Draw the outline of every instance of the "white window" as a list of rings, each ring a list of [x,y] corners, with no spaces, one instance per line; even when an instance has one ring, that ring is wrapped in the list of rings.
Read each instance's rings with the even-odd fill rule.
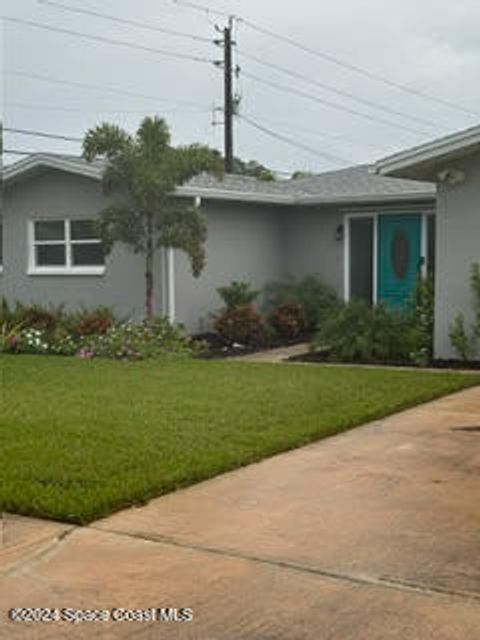
[[[31,220],[30,225],[30,248],[29,273],[33,275],[102,275],[105,270],[105,257],[101,241],[98,234],[94,220],[82,219],[66,219],[64,220]]]

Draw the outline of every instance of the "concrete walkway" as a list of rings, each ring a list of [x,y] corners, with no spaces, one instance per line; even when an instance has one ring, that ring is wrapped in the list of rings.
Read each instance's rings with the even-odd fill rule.
[[[310,352],[310,345],[307,343],[301,343],[299,344],[262,351],[242,356],[235,356],[235,361],[259,362],[266,363],[280,363],[285,361],[292,357],[303,355]]]
[[[480,388],[472,389],[226,475],[153,501],[143,508],[127,510],[82,529],[6,516],[3,521],[0,567],[0,635],[1,639],[99,638],[231,640],[472,640],[480,637]],[[193,623],[140,622],[12,624],[5,618],[8,607],[67,607],[79,609],[110,608],[188,607],[194,610]]]

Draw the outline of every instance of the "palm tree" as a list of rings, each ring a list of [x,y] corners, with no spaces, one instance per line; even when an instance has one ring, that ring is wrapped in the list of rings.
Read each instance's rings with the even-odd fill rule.
[[[207,227],[205,215],[196,207],[186,204],[174,195],[175,189],[203,171],[209,171],[221,176],[222,170],[222,159],[219,152],[198,144],[181,147],[172,147],[168,126],[163,119],[147,117],[142,122],[135,135],[131,135],[115,125],[106,123],[88,131],[83,141],[83,155],[89,163],[98,158],[107,160],[103,180],[104,190],[122,189],[125,193],[125,202],[107,207],[99,213],[99,227],[106,253],[110,252],[116,242],[124,243],[145,256],[145,284],[146,288],[145,315],[149,321],[153,316],[153,257],[157,247],[168,247],[183,250],[189,257],[193,275],[198,277],[206,264],[205,245],[207,235]]]

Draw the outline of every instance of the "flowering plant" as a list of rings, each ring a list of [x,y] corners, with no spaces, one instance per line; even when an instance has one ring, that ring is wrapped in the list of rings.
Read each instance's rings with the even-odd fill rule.
[[[0,325],[0,353],[5,352],[14,352],[17,350],[18,340],[18,336],[21,331],[21,325],[11,326],[6,322],[5,322]]]
[[[85,349],[98,357],[102,357],[118,359],[136,359],[155,358],[171,354],[180,355],[190,355],[195,352],[197,347],[182,327],[173,327],[167,319],[159,318],[154,320],[137,323],[127,322],[111,327],[105,334],[93,336],[84,342]]]

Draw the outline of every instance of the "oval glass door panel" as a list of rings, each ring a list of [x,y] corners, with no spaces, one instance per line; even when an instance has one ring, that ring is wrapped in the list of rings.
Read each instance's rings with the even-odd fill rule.
[[[392,268],[397,279],[404,280],[408,274],[410,262],[410,241],[408,236],[403,229],[397,229],[392,240],[391,249]]]

